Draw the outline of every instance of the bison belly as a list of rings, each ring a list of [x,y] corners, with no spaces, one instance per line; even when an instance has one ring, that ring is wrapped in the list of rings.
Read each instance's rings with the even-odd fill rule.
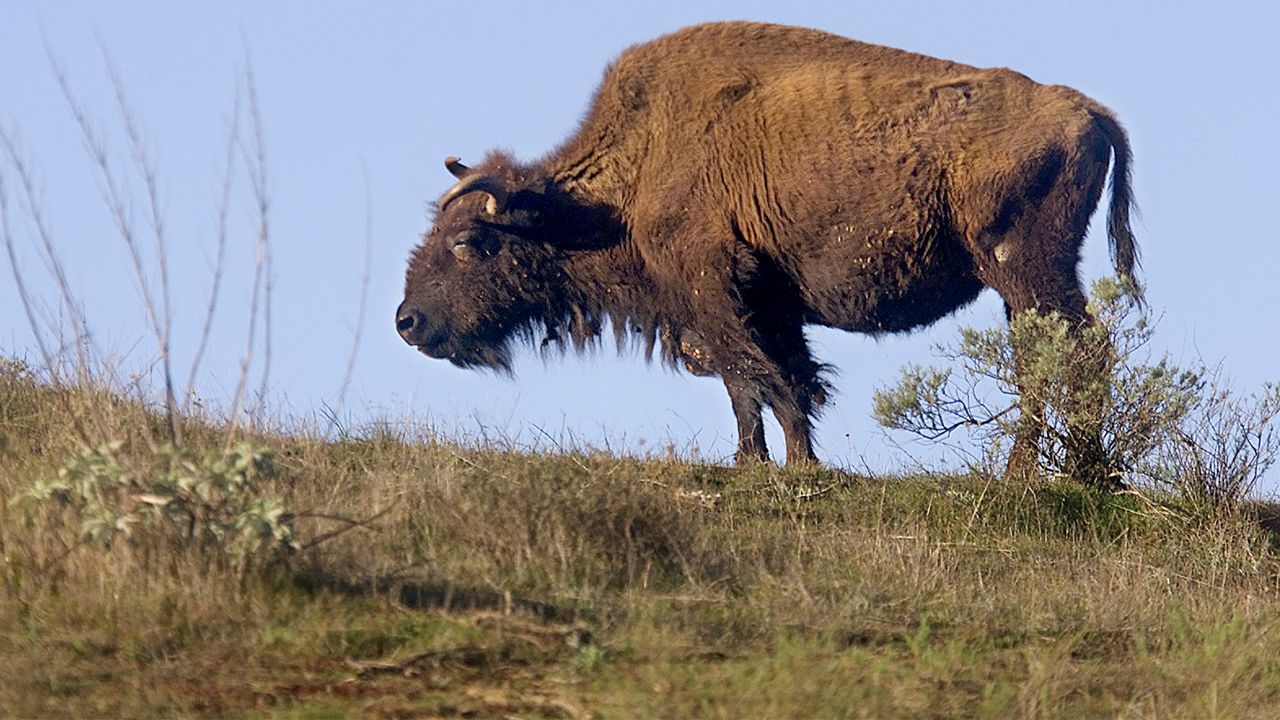
[[[949,233],[938,233],[922,238],[906,238],[892,231],[866,233],[849,224],[838,224],[830,231],[830,240],[822,245],[822,251],[804,260],[799,284],[808,309],[807,322],[851,331],[874,334],[906,331],[930,324],[973,301],[984,287],[975,274],[972,260],[957,237]]]

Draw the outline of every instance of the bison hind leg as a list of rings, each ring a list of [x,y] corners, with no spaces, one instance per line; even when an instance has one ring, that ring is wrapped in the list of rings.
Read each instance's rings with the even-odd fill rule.
[[[1056,272],[1042,267],[1039,272],[1027,274],[1024,278],[1036,278],[1039,282],[1031,283],[1019,282],[997,287],[1005,299],[1007,316],[1011,323],[1021,313],[1033,311],[1043,315],[1055,312],[1069,323],[1069,332],[1077,341],[1068,362],[1075,371],[1070,377],[1066,407],[1054,408],[1066,416],[1065,471],[1082,482],[1101,487],[1116,487],[1102,439],[1102,418],[1105,402],[1105,393],[1110,381],[1110,342],[1087,330],[1097,322],[1087,311],[1085,294],[1074,272]],[[1041,448],[1046,428],[1046,393],[1028,385],[1026,378],[1032,358],[1024,357],[1028,349],[1014,340],[1014,368],[1021,396],[1013,446],[1008,462],[1006,477],[1017,482],[1031,481],[1040,474]]]
[[[1070,323],[1070,331],[1078,340],[1095,335],[1084,332],[1094,321],[1087,311],[1087,297],[1078,275],[1080,252],[1091,216],[1099,200],[1107,168],[1105,146],[1099,151],[1088,137],[1076,145],[1050,147],[1025,163],[1004,188],[994,192],[996,212],[983,226],[975,229],[968,240],[980,280],[1003,296],[1010,321],[1022,312],[1057,313]],[[1105,349],[1081,347],[1070,392],[1072,407],[1057,409],[1068,413],[1066,470],[1088,484],[1110,485],[1108,463],[1101,436],[1095,388],[1108,381],[1109,366],[1097,359],[1106,357]],[[1015,344],[1015,367],[1020,393],[1020,414],[1006,476],[1023,481],[1039,475],[1040,455],[1046,421],[1043,397],[1030,397],[1024,380],[1028,359],[1020,357]]]

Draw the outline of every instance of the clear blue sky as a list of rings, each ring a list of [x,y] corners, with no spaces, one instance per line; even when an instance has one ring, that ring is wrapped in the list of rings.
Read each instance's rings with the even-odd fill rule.
[[[720,383],[677,374],[612,351],[543,362],[529,351],[519,357],[515,381],[426,359],[403,344],[392,327],[408,253],[428,224],[426,205],[451,183],[440,162],[448,154],[474,159],[498,145],[528,160],[541,156],[573,131],[607,62],[626,46],[698,21],[745,18],[799,24],[980,66],[1010,66],[1042,82],[1069,84],[1111,107],[1126,125],[1135,152],[1135,189],[1143,213],[1137,226],[1150,302],[1162,315],[1156,349],[1220,363],[1242,388],[1279,378],[1280,328],[1272,295],[1280,258],[1275,212],[1280,203],[1280,86],[1279,6],[1273,3],[949,2],[349,3],[0,2],[0,117],[37,173],[44,207],[101,346],[122,356],[126,368],[143,373],[155,351],[145,331],[138,291],[77,131],[49,69],[42,34],[118,159],[126,153],[99,46],[113,56],[161,177],[176,296],[178,368],[186,368],[208,292],[222,149],[238,76],[247,53],[257,80],[268,152],[275,257],[271,402],[285,413],[305,414],[335,400],[357,322],[366,323],[344,415],[353,420],[418,418],[451,435],[509,435],[532,443],[547,434],[625,449],[695,446],[713,458],[732,454],[734,426]],[[954,339],[956,323],[985,326],[1001,319],[999,301],[990,293],[955,318],[913,335],[878,340],[826,331],[813,334],[821,358],[839,368],[835,404],[818,426],[819,454],[834,464],[891,467],[901,464],[869,417],[872,388],[894,381],[903,362],[928,360],[931,344]],[[197,390],[207,398],[224,399],[235,385],[252,257],[248,197],[242,181],[226,296]],[[0,353],[35,356],[8,269],[0,277]],[[374,240],[367,314],[357,318],[363,258],[366,174]],[[55,296],[21,224],[23,274],[50,304]],[[1097,231],[1088,239],[1083,274],[1090,279],[1110,272],[1104,236]]]

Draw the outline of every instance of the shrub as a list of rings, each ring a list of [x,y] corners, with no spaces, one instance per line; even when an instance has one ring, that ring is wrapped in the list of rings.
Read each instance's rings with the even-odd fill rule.
[[[78,451],[64,462],[53,478],[36,480],[23,493],[32,525],[42,515],[50,532],[71,527],[77,538],[68,548],[86,545],[107,550],[122,542],[158,555],[157,549],[180,551],[194,550],[213,562],[244,570],[297,548],[290,516],[280,501],[265,494],[262,483],[274,475],[271,453],[245,442],[198,457],[185,448],[165,447],[152,457],[161,467],[151,471],[121,459],[122,444],[118,441]]]
[[[1184,369],[1167,356],[1153,358],[1149,346],[1154,330],[1152,317],[1125,286],[1109,278],[1094,283],[1089,308],[1094,321],[1073,334],[1068,321],[1059,315],[1030,312],[1015,317],[1007,327],[986,330],[962,329],[958,345],[936,347],[936,356],[950,364],[946,367],[907,366],[897,385],[876,391],[874,413],[880,425],[932,441],[947,439],[959,431],[980,449],[987,471],[1004,464],[1019,424],[1020,396],[1029,399],[1025,406],[1045,408],[1036,449],[1040,471],[1051,476],[1072,476],[1070,463],[1071,428],[1095,428],[1101,433],[1107,466],[1125,477],[1175,491],[1216,506],[1233,505],[1250,493],[1275,461],[1280,445],[1273,423],[1280,410],[1280,390],[1268,384],[1261,393],[1242,398],[1229,389],[1218,370],[1198,362]]]

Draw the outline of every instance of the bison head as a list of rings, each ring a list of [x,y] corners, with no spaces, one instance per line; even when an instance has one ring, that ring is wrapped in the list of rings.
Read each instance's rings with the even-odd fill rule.
[[[440,199],[432,228],[412,255],[406,277],[405,296],[395,315],[400,337],[430,357],[447,359],[458,366],[509,370],[511,339],[527,335],[553,310],[558,277],[555,248],[544,239],[543,192],[504,156],[494,155],[474,170],[460,163],[457,158],[446,158],[446,167],[458,180]]]

